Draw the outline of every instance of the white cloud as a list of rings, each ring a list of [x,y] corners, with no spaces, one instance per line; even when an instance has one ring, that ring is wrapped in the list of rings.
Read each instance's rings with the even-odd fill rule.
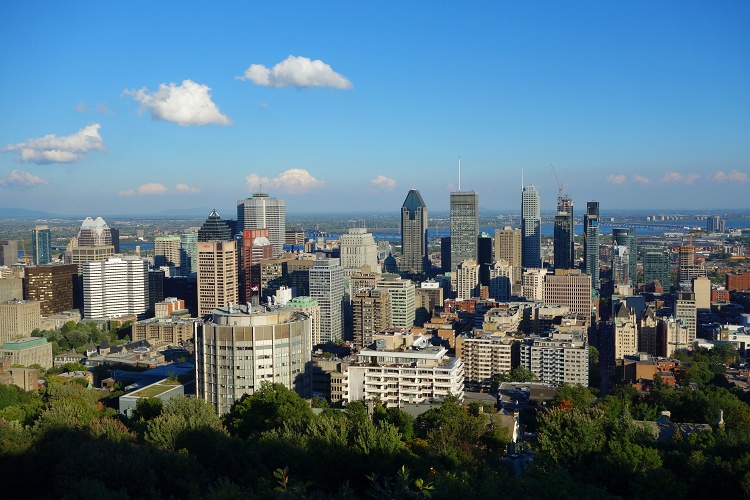
[[[620,185],[625,183],[627,178],[624,174],[616,174],[618,175],[611,174],[606,177],[606,180],[611,183]]]
[[[722,171],[718,171],[714,174],[713,179],[718,182],[738,182],[743,183],[748,181],[748,176],[746,173],[740,172],[736,170],[733,170],[728,173]]]
[[[118,192],[119,196],[130,197],[128,196],[133,196],[136,194],[134,189],[126,189],[126,190],[122,190]]]
[[[138,194],[145,195],[150,195],[161,194],[167,191],[167,188],[163,185],[159,183],[147,183],[139,186],[137,190]]]
[[[178,192],[192,194],[200,192],[200,189],[195,187],[191,187],[186,184],[180,183],[181,184],[177,184],[175,188]]]
[[[635,174],[631,177],[637,182],[643,184],[649,184],[652,182],[651,179],[647,178],[647,177],[636,174]]]
[[[671,182],[679,182],[683,181],[685,177],[681,174],[676,172],[666,172],[662,178],[661,181],[666,183]]]
[[[251,174],[246,177],[246,184],[251,191],[256,191],[268,188],[276,188],[291,194],[304,193],[310,190],[322,187],[325,183],[312,176],[307,170],[301,169],[290,169],[281,173],[278,177],[270,179],[266,177],[262,177],[255,173]]]
[[[83,155],[91,151],[107,151],[99,133],[101,125],[97,123],[93,123],[84,127],[74,134],[59,137],[54,134],[50,134],[40,138],[28,139],[26,142],[6,145],[2,152],[13,152],[20,153],[20,162],[32,162],[38,164],[61,163],[71,163],[81,159]]]
[[[42,177],[18,170],[13,170],[9,175],[0,177],[0,187],[8,186],[9,187],[29,187],[42,184],[46,184],[47,180]]]
[[[185,80],[179,86],[174,83],[166,84],[160,84],[158,91],[148,92],[147,87],[137,90],[125,90],[122,94],[131,96],[140,104],[139,113],[146,111],[150,113],[153,120],[162,120],[172,122],[182,126],[215,124],[216,125],[230,125],[231,121],[227,116],[221,113],[217,105],[211,100],[210,89],[207,85],[199,84],[190,80]]]
[[[280,88],[292,86],[297,88],[320,87],[328,87],[338,89],[352,89],[352,82],[342,75],[337,73],[327,64],[320,60],[314,60],[304,57],[290,55],[287,59],[276,64],[270,69],[260,64],[251,64],[242,76],[235,77],[240,80],[250,80],[258,85]]]
[[[371,185],[382,190],[392,191],[396,185],[396,181],[380,174],[377,178],[370,180]]]

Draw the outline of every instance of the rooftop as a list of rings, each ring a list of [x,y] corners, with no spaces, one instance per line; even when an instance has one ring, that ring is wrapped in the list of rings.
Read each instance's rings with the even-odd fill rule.
[[[48,343],[47,342],[46,338],[38,337],[28,337],[24,338],[10,341],[4,343],[2,347],[6,350],[21,350],[40,346]]]

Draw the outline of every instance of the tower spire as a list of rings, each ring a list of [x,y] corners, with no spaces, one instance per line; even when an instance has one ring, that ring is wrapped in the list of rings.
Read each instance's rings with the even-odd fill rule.
[[[460,193],[461,189],[461,159],[459,154],[458,163],[458,190]]]

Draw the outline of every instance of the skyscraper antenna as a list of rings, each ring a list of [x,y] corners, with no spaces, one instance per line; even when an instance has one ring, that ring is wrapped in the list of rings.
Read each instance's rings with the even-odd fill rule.
[[[522,165],[522,175],[521,179],[522,183],[522,191],[524,187],[524,168]]]
[[[461,161],[460,156],[459,154],[458,163],[458,190],[460,193],[461,189]]]

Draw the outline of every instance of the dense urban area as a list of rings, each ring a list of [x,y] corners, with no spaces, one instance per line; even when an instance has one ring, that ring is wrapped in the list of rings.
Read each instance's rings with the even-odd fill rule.
[[[409,191],[399,213],[287,215],[284,201],[261,192],[239,202],[229,218],[214,210],[200,218],[62,217],[49,214],[5,213],[0,226],[0,459],[3,471],[38,471],[4,475],[3,491],[11,497],[40,498],[374,498],[619,497],[746,497],[750,495],[750,373],[745,363],[750,335],[750,272],[745,254],[750,240],[750,218],[744,212],[609,213],[594,200],[574,215],[572,199],[560,191],[555,214],[542,214],[535,186],[525,186],[519,214],[480,214],[476,191],[453,191],[448,214],[430,214],[418,190]]]

